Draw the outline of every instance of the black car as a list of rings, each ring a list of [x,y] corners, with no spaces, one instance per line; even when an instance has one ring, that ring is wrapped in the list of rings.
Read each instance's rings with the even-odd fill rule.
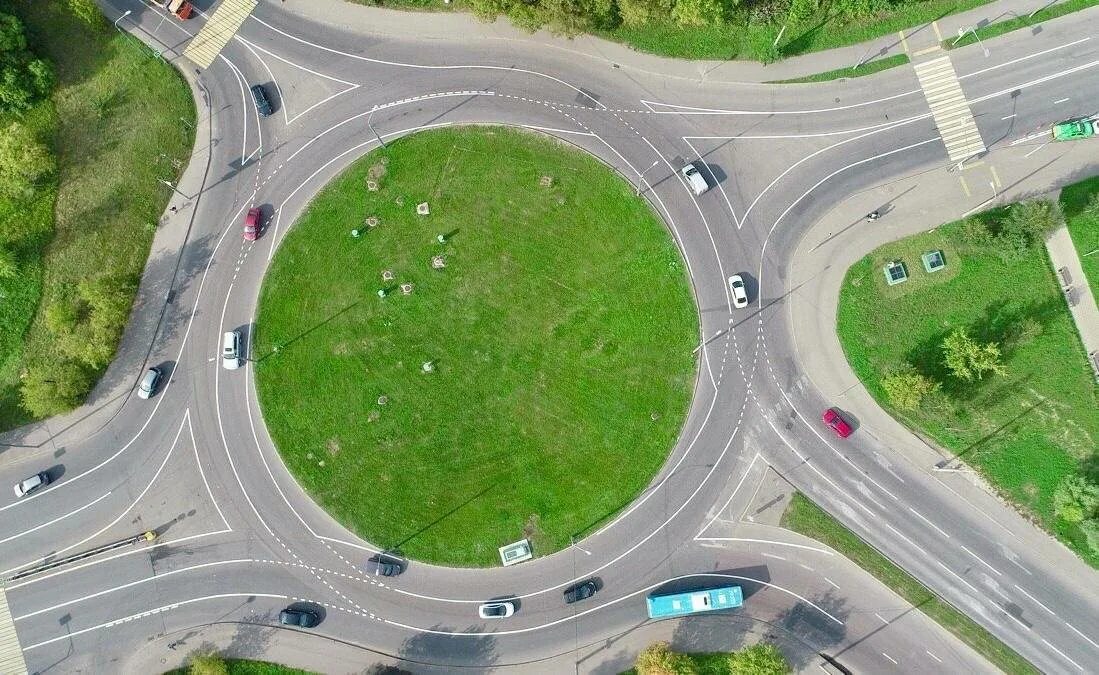
[[[279,620],[282,625],[299,627],[304,628],[310,628],[314,627],[319,623],[320,619],[316,613],[309,610],[301,609],[288,608],[280,612]]]
[[[257,110],[261,116],[266,117],[271,115],[273,111],[272,106],[262,85],[252,85],[251,90]]]
[[[365,567],[368,574],[377,576],[394,577],[400,575],[404,569],[404,562],[394,556],[384,553],[380,553],[367,559]]]
[[[568,588],[564,592],[565,603],[570,604],[590,598],[599,590],[595,580],[591,579]]]

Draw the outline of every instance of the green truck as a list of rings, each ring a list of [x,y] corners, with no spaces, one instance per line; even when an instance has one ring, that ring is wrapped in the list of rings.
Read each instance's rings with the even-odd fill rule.
[[[1052,134],[1053,140],[1060,141],[1082,139],[1095,136],[1099,136],[1099,119],[1076,119],[1062,122],[1054,125],[1052,129]]]

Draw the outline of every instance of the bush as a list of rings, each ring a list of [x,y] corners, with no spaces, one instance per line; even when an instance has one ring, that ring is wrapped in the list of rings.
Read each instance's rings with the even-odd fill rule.
[[[775,645],[766,643],[758,643],[732,653],[729,658],[730,675],[784,675],[792,671],[782,653]]]
[[[722,22],[725,16],[726,7],[721,0],[676,0],[672,13],[672,18],[679,24],[683,26],[706,26],[715,25]]]
[[[1089,548],[1094,552],[1099,553],[1099,519],[1092,519],[1084,520],[1080,525],[1080,528],[1084,534]]]
[[[23,407],[37,417],[47,417],[65,412],[77,406],[93,384],[92,376],[82,364],[68,360],[58,360],[34,365],[25,373],[20,389]]]
[[[960,237],[963,242],[972,246],[981,248],[990,246],[993,242],[993,236],[987,225],[983,220],[976,218],[968,218],[961,223],[960,230]]]
[[[881,385],[892,405],[901,410],[914,410],[919,407],[925,397],[939,389],[940,385],[929,378],[914,371],[910,366],[886,375],[881,381]]]
[[[956,378],[968,382],[981,379],[986,372],[1002,375],[1006,375],[1006,367],[1002,364],[999,346],[994,342],[981,344],[972,339],[965,330],[959,328],[950,333],[944,340],[942,346],[945,365]]]
[[[1063,223],[1063,216],[1058,205],[1047,200],[1033,200],[1014,204],[1008,210],[1006,215],[1000,223],[996,236],[996,243],[1007,253],[1015,255],[1025,254],[1029,249],[1043,245],[1045,237]]]
[[[90,26],[97,26],[105,21],[103,14],[94,0],[67,0],[70,9],[73,14],[82,21]]]
[[[1053,496],[1055,514],[1068,523],[1080,523],[1091,518],[1096,515],[1099,508],[1099,486],[1091,482],[1083,476],[1075,475],[1069,475],[1058,486]]]
[[[54,81],[51,69],[46,62],[36,58],[29,52],[22,22],[16,16],[0,13],[0,113],[18,112],[26,110],[48,94],[52,89]]]
[[[617,6],[620,19],[624,25],[632,27],[641,26],[660,19],[665,19],[670,16],[675,3],[675,0],[617,0]]]
[[[52,176],[55,170],[54,158],[47,147],[39,142],[32,131],[21,122],[13,122],[0,133],[0,196],[15,200],[25,199],[33,195],[35,190],[47,177]]]
[[[658,642],[649,646],[638,655],[635,665],[638,675],[693,675],[698,671],[693,662],[687,655],[674,652],[670,649],[669,642]]]
[[[189,675],[228,675],[229,670],[226,662],[221,656],[215,653],[193,656],[188,671]]]
[[[0,245],[0,279],[13,278],[19,273],[18,265],[18,261],[13,251],[6,246]]]

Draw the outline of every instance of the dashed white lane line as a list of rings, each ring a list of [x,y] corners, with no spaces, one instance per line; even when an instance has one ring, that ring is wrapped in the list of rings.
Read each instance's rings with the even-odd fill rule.
[[[963,545],[959,547],[998,576],[1002,576],[1001,572],[991,565],[983,560],[969,549]]]
[[[827,577],[822,577],[824,580],[838,590],[841,587],[833,581]]]
[[[899,665],[899,662],[886,653],[882,652],[882,656],[891,662],[895,665]]]
[[[1054,646],[1046,639],[1042,638],[1042,642],[1048,647],[1059,655],[1065,660],[1070,663],[1083,673],[1086,670],[1076,662],[1070,658],[1063,652]]]
[[[1056,105],[1066,102],[1070,100],[1071,99],[1067,97],[1055,101],[1053,102],[1055,106]]]
[[[1012,119],[1016,117],[1016,114],[1012,114],[1001,118],[1002,121],[1004,121]]]
[[[1066,626],[1082,638],[1098,649],[1099,649],[1099,643],[1097,643],[1093,640],[1077,629],[1072,625],[1066,622],[1065,623]]]
[[[931,527],[936,530],[939,534],[948,539],[951,537],[947,533],[937,526],[931,521],[917,511],[911,507],[908,507],[908,510]]]
[[[925,653],[937,662],[942,663],[942,659],[941,659],[931,652],[925,649]]]
[[[785,557],[777,555],[764,552],[759,553],[761,556],[780,560],[784,561],[788,560]]]
[[[879,614],[875,612],[874,616],[878,618],[883,624],[888,625],[889,623],[890,622]]]

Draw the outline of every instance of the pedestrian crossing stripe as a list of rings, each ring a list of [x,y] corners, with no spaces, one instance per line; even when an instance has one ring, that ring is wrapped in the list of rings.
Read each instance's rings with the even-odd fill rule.
[[[208,68],[258,4],[258,0],[223,0],[201,30],[184,50],[184,55],[203,68]]]
[[[981,137],[949,56],[944,56],[931,60],[915,64],[914,68],[937,127],[952,162],[960,161],[984,151],[986,147]]]
[[[27,670],[21,646],[15,629],[14,622],[8,604],[4,589],[0,585],[0,673],[7,675],[27,675]]]

